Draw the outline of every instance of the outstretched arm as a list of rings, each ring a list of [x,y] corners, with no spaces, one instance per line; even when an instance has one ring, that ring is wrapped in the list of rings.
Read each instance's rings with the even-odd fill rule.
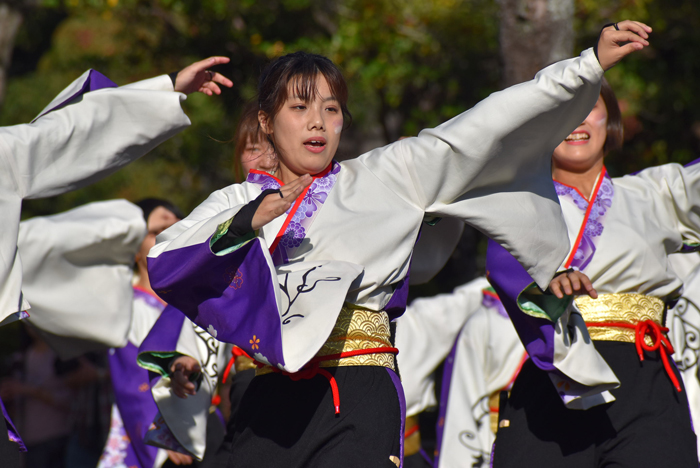
[[[431,215],[460,218],[497,241],[515,255],[542,288],[546,288],[567,252],[566,234],[557,197],[551,182],[551,155],[555,147],[586,118],[599,96],[603,67],[591,50],[586,50],[580,57],[556,63],[540,71],[534,79],[493,94],[469,110],[433,129],[425,129],[415,138],[408,138],[358,157],[358,164],[363,164],[384,184],[391,187],[399,197]],[[633,22],[621,22],[626,31],[603,32],[598,45],[600,59],[605,67],[611,67],[618,59],[649,43],[638,34],[649,35],[643,27]],[[635,44],[619,46],[622,41],[631,41]],[[527,228],[539,224],[539,231]]]

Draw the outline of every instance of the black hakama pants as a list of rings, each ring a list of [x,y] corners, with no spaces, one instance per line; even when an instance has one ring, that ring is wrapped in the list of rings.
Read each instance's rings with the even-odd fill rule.
[[[217,467],[236,468],[252,467],[309,468],[334,467],[397,468],[391,457],[401,458],[403,432],[403,420],[399,392],[389,373],[394,372],[383,367],[358,366],[351,367],[326,368],[335,378],[339,389],[340,413],[336,415],[331,388],[327,378],[319,374],[310,379],[293,381],[289,376],[275,373],[255,377],[244,394],[237,412],[232,418],[224,444],[217,455]]]
[[[640,362],[634,343],[594,341],[596,348],[610,366],[621,382],[620,387],[612,391],[616,401],[584,410],[572,410],[565,407],[547,374],[527,360],[514,384],[510,397],[502,403],[499,426],[508,420],[508,427],[499,427],[492,456],[494,468],[542,468],[656,468],[661,467],[698,468],[697,441],[693,430],[685,388],[677,392],[667,374],[658,352],[645,352],[645,360]],[[673,371],[682,385],[682,378],[673,364]]]

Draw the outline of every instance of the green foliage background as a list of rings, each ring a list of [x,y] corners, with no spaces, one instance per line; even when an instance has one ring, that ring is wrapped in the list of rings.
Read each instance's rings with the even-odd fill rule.
[[[466,109],[499,88],[500,66],[498,51],[498,3],[494,0],[43,0],[26,14],[14,53],[6,99],[0,113],[0,126],[30,121],[55,94],[87,68],[95,68],[120,84],[180,69],[195,60],[212,55],[228,55],[233,61],[219,70],[236,83],[220,97],[192,96],[184,104],[194,126],[132,165],[96,185],[52,199],[26,202],[23,217],[57,212],[90,201],[120,197],[133,200],[150,195],[171,198],[188,212],[214,190],[233,182],[231,138],[242,103],[255,96],[255,82],[261,68],[273,57],[302,48],[327,55],[342,67],[351,86],[350,108],[354,115],[354,126],[345,133],[340,158],[352,157],[372,147],[437,124]],[[624,150],[609,157],[608,166],[616,176],[652,165],[673,161],[685,163],[697,158],[700,141],[700,58],[700,4],[695,0],[576,0],[576,52],[593,44],[602,24],[631,17],[649,23],[654,29],[651,48],[607,73],[623,105],[628,139]]]

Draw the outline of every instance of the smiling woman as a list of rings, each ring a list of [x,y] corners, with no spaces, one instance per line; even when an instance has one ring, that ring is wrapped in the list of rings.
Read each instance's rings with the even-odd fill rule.
[[[344,125],[349,122],[346,85],[339,70],[325,57],[301,52],[278,58],[262,73],[259,88],[259,121],[280,159],[279,177],[253,170],[246,182],[216,191],[184,220],[163,233],[149,255],[149,269],[154,289],[163,299],[222,341],[236,344],[257,361],[259,368],[228,431],[228,466],[305,467],[382,467],[402,465],[404,405],[389,324],[405,310],[411,256],[424,217],[456,217],[468,223],[505,245],[544,289],[567,253],[566,230],[552,185],[549,154],[584,119],[597,100],[602,72],[627,54],[646,45],[644,26],[632,22],[620,48],[613,38],[600,39],[597,58],[592,50],[542,70],[533,81],[497,93],[445,124],[342,163],[333,161]],[[192,369],[175,359],[173,366],[161,370],[165,377],[184,382]],[[202,446],[193,442],[191,429],[173,430],[180,444],[194,453]],[[535,218],[540,230],[523,230]]]
[[[682,167],[676,163],[650,168],[630,176],[610,178],[603,162],[609,151],[622,145],[622,127],[617,99],[605,81],[595,107],[577,128],[553,151],[552,174],[572,247],[560,269],[570,271],[557,276],[550,284],[551,292],[570,303],[572,294],[581,294],[565,312],[555,300],[537,311],[519,305],[517,281],[532,282],[502,248],[491,243],[487,257],[487,270],[532,358],[523,367],[506,402],[501,407],[503,421],[496,438],[493,460],[494,468],[558,466],[589,468],[608,466],[658,467],[663,466],[694,468],[699,464],[687,396],[677,368],[669,362],[673,352],[665,328],[666,304],[676,301],[684,284],[668,263],[670,253],[696,251],[700,242],[700,221],[695,214],[700,208],[700,163]],[[556,330],[568,330],[565,337]]]
[[[601,82],[601,93],[593,109],[583,122],[554,150],[552,161],[553,165],[552,171],[554,179],[569,185],[576,185],[581,184],[584,193],[590,194],[596,179],[603,166],[603,159],[610,151],[621,148],[623,140],[623,130],[621,114],[616,96],[607,81],[603,78]]]

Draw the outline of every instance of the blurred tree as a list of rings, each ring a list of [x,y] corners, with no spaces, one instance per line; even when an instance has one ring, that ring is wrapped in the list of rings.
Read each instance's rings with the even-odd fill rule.
[[[575,36],[573,27],[574,13],[574,0],[497,0],[500,7],[500,48],[503,65],[503,88],[508,86],[532,79],[539,70],[552,63],[572,56]]]
[[[23,0],[36,3],[17,33],[14,59],[10,67],[6,101],[0,112],[0,125],[28,122],[60,89],[90,66],[98,69],[120,84],[181,68],[192,61],[213,54],[230,56],[233,62],[220,70],[235,81],[235,87],[218,97],[191,96],[185,104],[194,127],[155,150],[151,155],[95,186],[51,200],[26,203],[25,216],[55,212],[92,200],[121,196],[133,199],[149,195],[171,197],[188,211],[212,191],[233,181],[229,171],[232,145],[220,142],[230,140],[241,104],[254,96],[257,76],[270,58],[302,48],[327,55],[342,67],[351,87],[350,106],[356,120],[344,136],[338,157],[346,158],[449,119],[499,88],[508,78],[507,64],[528,56],[526,78],[571,47],[566,38],[576,37],[576,47],[593,45],[602,23],[626,18],[653,19],[652,48],[643,56],[629,59],[607,74],[624,105],[628,139],[625,150],[609,159],[612,173],[622,173],[670,160],[689,161],[698,150],[700,120],[696,80],[698,63],[691,54],[700,44],[696,0],[575,0],[573,35],[565,17],[569,14],[572,0],[437,0],[429,2],[411,0],[139,0]],[[514,24],[511,33],[532,34],[505,50],[506,8]],[[543,47],[526,47],[529,41]]]
[[[7,73],[11,60],[17,33],[22,22],[22,14],[19,9],[14,3],[0,3],[0,109],[3,103],[7,84]]]

